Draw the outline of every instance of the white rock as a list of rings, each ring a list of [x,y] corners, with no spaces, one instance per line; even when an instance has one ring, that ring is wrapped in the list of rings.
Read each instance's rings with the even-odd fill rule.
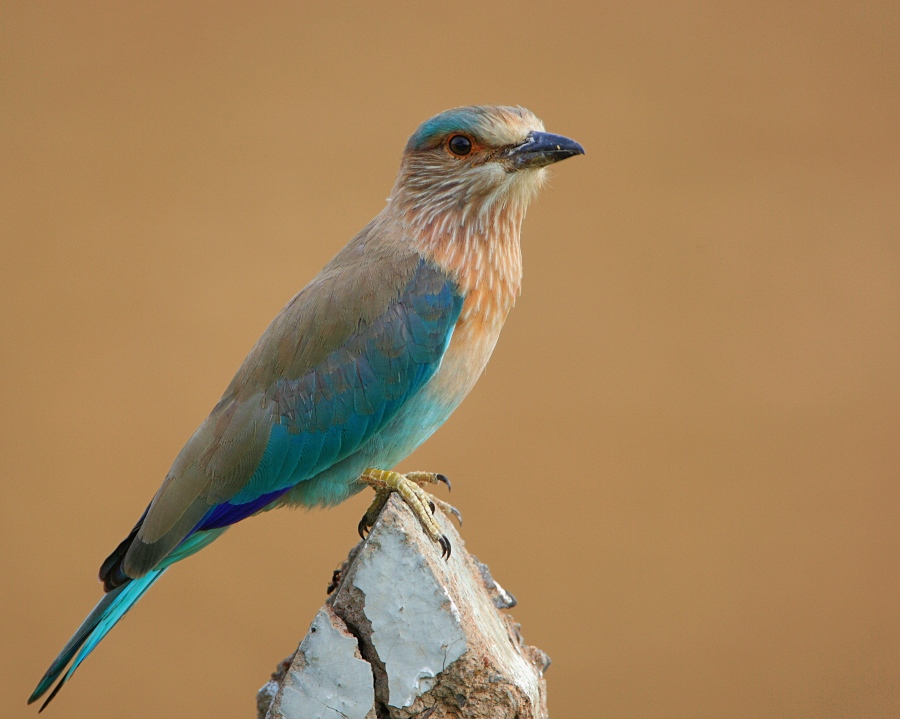
[[[434,678],[466,652],[467,645],[459,610],[435,574],[430,571],[417,543],[408,541],[407,537],[399,532],[381,532],[371,541],[379,543],[378,551],[364,552],[357,559],[352,583],[365,594],[364,612],[371,624],[370,640],[387,671],[389,692],[388,704],[395,707],[408,707],[417,697],[433,688]]]
[[[357,641],[329,607],[325,605],[317,614],[268,710],[268,719],[364,719],[374,706],[374,686],[371,665],[360,657]]]
[[[453,547],[449,561],[442,560],[439,546],[430,541],[411,512],[395,494],[386,505],[367,540],[355,547],[340,571],[335,590],[317,616],[284,678],[279,673],[259,694],[260,716],[276,719],[358,719],[427,717],[431,719],[547,719],[545,673],[549,660],[543,652],[522,642],[517,623],[499,609],[514,606],[516,600],[493,580],[487,568],[466,552],[464,544],[450,522],[441,515],[436,517]],[[274,689],[276,698],[267,706]]]

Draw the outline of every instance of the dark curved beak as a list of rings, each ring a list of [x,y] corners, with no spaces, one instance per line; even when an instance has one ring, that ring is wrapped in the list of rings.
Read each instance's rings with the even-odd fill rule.
[[[586,154],[583,148],[579,143],[564,136],[543,132],[531,132],[523,143],[512,148],[506,153],[516,169],[537,168],[546,166],[573,156]]]

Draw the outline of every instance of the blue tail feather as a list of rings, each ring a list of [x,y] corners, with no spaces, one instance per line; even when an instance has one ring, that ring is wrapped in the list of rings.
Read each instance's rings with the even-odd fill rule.
[[[71,677],[78,667],[113,627],[163,573],[165,569],[153,570],[143,577],[135,579],[105,595],[91,612],[47,671],[28,701],[29,705],[44,695],[57,678],[66,671],[41,708],[41,712]],[[71,666],[65,671],[71,660]]]
[[[41,707],[41,712],[69,680],[80,665],[106,635],[165,571],[168,567],[205,547],[225,531],[224,527],[190,535],[155,568],[142,577],[133,579],[104,595],[75,633],[51,665],[28,700],[29,705],[41,698],[50,688],[57,679],[61,678]]]

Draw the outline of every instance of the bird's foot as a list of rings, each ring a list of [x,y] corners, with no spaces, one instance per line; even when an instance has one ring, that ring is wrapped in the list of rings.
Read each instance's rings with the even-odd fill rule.
[[[444,483],[449,489],[451,485],[449,480],[445,475],[428,472],[411,472],[404,475],[393,471],[369,468],[358,478],[375,489],[375,498],[358,525],[359,535],[364,538],[366,533],[374,524],[392,492],[397,492],[414,513],[428,536],[442,547],[442,557],[449,559],[452,547],[433,516],[438,507],[444,514],[455,516],[461,525],[462,517],[459,511],[451,505],[430,495],[422,489],[422,485]]]

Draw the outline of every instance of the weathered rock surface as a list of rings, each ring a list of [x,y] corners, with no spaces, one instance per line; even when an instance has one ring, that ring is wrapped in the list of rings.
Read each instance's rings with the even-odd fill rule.
[[[493,580],[486,566],[469,554],[455,529],[444,516],[437,518],[453,546],[449,561],[441,559],[440,548],[429,540],[408,508],[394,495],[388,503],[367,539],[352,550],[338,575],[335,590],[318,613],[295,655],[284,662],[258,696],[259,719],[449,719],[544,719],[547,715],[544,673],[550,661],[541,650],[523,644],[518,625],[502,609],[514,606],[516,600]]]

